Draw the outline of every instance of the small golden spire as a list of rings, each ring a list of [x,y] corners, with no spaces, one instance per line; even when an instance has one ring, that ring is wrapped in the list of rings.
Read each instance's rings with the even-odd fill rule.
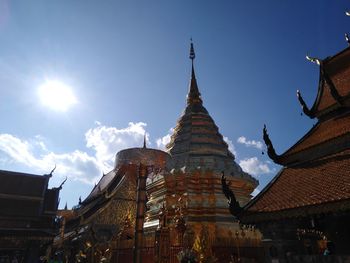
[[[143,149],[144,147],[144,149],[148,148],[146,146],[146,133],[144,133]]]

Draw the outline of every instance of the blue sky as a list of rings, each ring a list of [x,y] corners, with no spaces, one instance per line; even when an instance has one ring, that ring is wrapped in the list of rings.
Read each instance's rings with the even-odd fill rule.
[[[262,128],[265,122],[277,152],[282,153],[297,141],[316,122],[300,115],[301,110],[296,98],[296,90],[300,89],[307,103],[311,106],[316,96],[318,80],[318,67],[304,60],[306,54],[322,58],[333,55],[346,47],[344,33],[350,31],[350,18],[345,16],[345,11],[350,9],[350,1],[328,1],[322,0],[296,1],[105,1],[0,1],[0,169],[42,174],[49,172],[56,162],[57,167],[51,186],[57,186],[67,174],[69,179],[61,193],[61,206],[68,200],[68,207],[77,204],[79,196],[85,197],[101,174],[108,171],[113,165],[114,154],[120,149],[141,145],[143,134],[146,130],[151,147],[161,147],[160,141],[175,124],[184,107],[190,74],[189,39],[193,37],[196,53],[195,67],[197,79],[205,106],[218,125],[221,133],[231,141],[236,153],[236,161],[260,180],[259,190],[277,173],[279,168],[271,163],[266,156],[261,154]],[[48,80],[56,80],[70,87],[78,102],[64,112],[56,111],[41,103],[37,89]]]

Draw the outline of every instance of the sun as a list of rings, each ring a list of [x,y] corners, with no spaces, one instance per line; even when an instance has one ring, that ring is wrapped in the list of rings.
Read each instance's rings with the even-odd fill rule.
[[[42,103],[46,106],[54,110],[63,112],[68,110],[71,106],[77,103],[77,99],[69,86],[59,81],[55,80],[48,80],[40,86],[38,90],[39,96]]]

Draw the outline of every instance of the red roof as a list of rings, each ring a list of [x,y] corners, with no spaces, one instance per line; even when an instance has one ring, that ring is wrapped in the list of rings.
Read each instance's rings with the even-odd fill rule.
[[[334,56],[329,58],[325,59],[322,65],[324,72],[328,75],[336,90],[340,97],[344,98],[350,96],[350,87],[348,84],[350,81],[350,48],[348,48]],[[321,73],[320,78],[320,82],[317,97],[311,110],[317,117],[322,115],[323,111],[334,106],[339,107],[336,100],[332,95],[330,91],[330,86],[325,79]]]
[[[343,200],[350,200],[350,148],[348,150],[311,162],[293,167],[283,168],[280,173],[246,208],[246,212],[250,213],[263,212],[272,212],[322,204]]]
[[[333,139],[344,135],[350,133],[350,114],[348,113],[339,117],[330,119],[319,123],[315,126],[302,138],[293,146],[283,154],[283,158],[288,156],[312,147],[319,144],[324,143]]]
[[[262,192],[245,207],[245,211],[242,216],[242,220],[247,221],[266,220],[297,216],[332,212],[343,210],[350,210],[350,102],[350,47],[332,57],[327,58],[321,62],[320,81],[317,98],[311,110],[305,109],[308,115],[319,119],[317,124],[293,146],[282,155],[274,156],[273,146],[267,141],[270,151],[269,156],[276,162],[285,166],[273,180],[265,188]]]

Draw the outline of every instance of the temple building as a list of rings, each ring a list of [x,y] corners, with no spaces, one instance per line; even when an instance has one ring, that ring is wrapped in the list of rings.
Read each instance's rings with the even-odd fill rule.
[[[0,170],[0,258],[0,262],[38,262],[39,256],[46,256],[55,236],[58,234],[59,224],[56,220],[56,216],[59,200],[59,195],[62,185],[56,188],[48,189],[48,184],[52,173],[47,175],[36,175]]]
[[[246,223],[256,224],[269,244],[269,262],[274,259],[280,262],[299,262],[295,256],[305,255],[350,255],[350,109],[350,47],[341,52],[323,60],[307,57],[310,61],[320,65],[320,76],[317,96],[313,106],[309,109],[298,90],[297,95],[303,111],[308,117],[317,119],[317,123],[298,141],[290,148],[281,155],[276,154],[265,126],[263,131],[269,157],[276,163],[284,166],[276,176],[265,188],[262,192],[245,207],[240,219]],[[317,258],[315,262],[321,262],[321,258]]]
[[[194,67],[195,53],[191,42],[190,57],[192,64],[190,81],[186,107],[178,121],[165,151],[146,148],[146,140],[143,147],[122,150],[117,155],[114,169],[103,176],[86,199],[82,201],[72,210],[63,210],[59,213],[64,221],[60,234],[55,241],[55,248],[65,259],[74,258],[88,258],[90,263],[105,257],[115,262],[131,262],[142,255],[143,262],[178,262],[177,256],[181,249],[194,247],[200,255],[221,257],[220,262],[229,262],[231,254],[240,254],[240,247],[253,247],[260,245],[261,234],[253,228],[246,227],[244,230],[229,212],[227,201],[221,189],[221,178],[224,173],[240,204],[244,205],[252,198],[251,194],[258,184],[257,180],[243,171],[235,161],[235,156],[231,153],[218,128],[204,106],[197,83]],[[146,181],[143,188],[144,177]],[[233,247],[236,252],[232,252]]]

